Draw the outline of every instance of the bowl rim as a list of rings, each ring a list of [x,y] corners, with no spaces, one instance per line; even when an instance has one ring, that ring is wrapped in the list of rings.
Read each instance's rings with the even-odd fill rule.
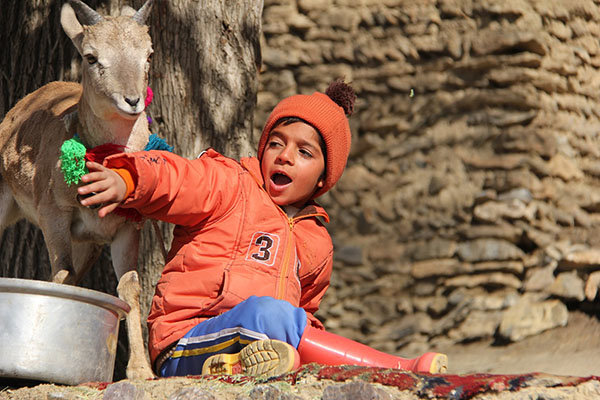
[[[0,277],[0,293],[14,293],[38,295],[64,298],[91,304],[103,308],[111,310],[119,315],[119,319],[123,319],[130,310],[130,306],[122,300],[109,294],[85,288],[69,285],[45,281],[29,279],[11,278]]]

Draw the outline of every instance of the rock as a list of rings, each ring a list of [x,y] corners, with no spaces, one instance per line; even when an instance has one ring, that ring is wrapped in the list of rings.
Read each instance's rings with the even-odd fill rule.
[[[534,335],[553,328],[566,325],[568,318],[568,311],[565,305],[558,300],[550,300],[542,302],[532,302],[525,296],[517,304],[504,311],[498,332],[501,336],[512,341],[519,341],[526,337]]]
[[[428,188],[428,193],[433,196],[436,195],[443,189],[447,186],[447,182],[444,178],[436,176],[433,176],[430,180]]]
[[[533,220],[537,209],[534,204],[527,205],[519,199],[514,199],[504,202],[495,202],[489,201],[475,207],[474,214],[479,220],[490,223],[496,223],[503,219],[507,219],[511,220],[518,219]]]
[[[512,154],[490,155],[486,156],[474,154],[465,154],[460,156],[465,163],[474,167],[484,169],[504,169],[509,170],[518,168],[526,163],[526,157],[520,154]]]
[[[274,91],[276,89],[280,92],[287,96],[297,93],[297,87],[294,76],[291,71],[285,70],[275,76],[271,76],[267,79],[263,79],[261,82],[265,91],[270,92]]]
[[[556,176],[562,179],[566,182],[573,180],[578,180],[583,178],[584,174],[572,160],[559,153],[558,153],[549,161],[549,165],[552,176]]]
[[[564,255],[559,264],[559,268],[573,268],[575,269],[592,267],[600,265],[600,250],[596,249],[584,249],[586,250],[581,250],[570,252]]]
[[[600,286],[600,271],[594,271],[587,278],[584,291],[588,301],[593,301],[596,297],[598,289]]]
[[[437,36],[429,35],[423,35],[421,36],[414,36],[410,39],[412,43],[419,53],[429,53],[433,52],[436,53],[440,53],[444,51],[444,44]]]
[[[474,205],[478,205],[486,202],[492,200],[497,200],[497,193],[495,190],[491,190],[487,189],[489,190],[484,190],[479,192],[475,194],[474,199]]]
[[[473,310],[488,311],[495,311],[505,309],[517,303],[520,298],[518,291],[513,288],[508,287],[492,292],[484,292],[471,295],[469,307]]]
[[[560,21],[552,20],[548,27],[548,31],[555,36],[561,40],[567,40],[572,37],[573,33],[570,27]]]
[[[361,247],[357,246],[344,246],[335,250],[334,255],[335,259],[349,265],[354,266],[362,265],[364,263],[363,256],[363,252]]]
[[[432,331],[433,323],[432,319],[427,313],[421,312],[417,312],[404,316],[401,320],[399,326],[395,329],[399,331],[406,332],[427,333]]]
[[[323,391],[322,400],[392,400],[393,398],[391,394],[381,387],[375,386],[359,380],[346,383],[326,386]]]
[[[499,192],[503,192],[518,187],[525,187],[533,193],[540,193],[544,187],[537,175],[527,167],[522,166],[518,168],[505,171],[499,171],[486,177],[485,185]]]
[[[145,392],[132,384],[128,382],[116,382],[116,383],[109,385],[106,389],[102,398],[104,400],[146,400]],[[183,400],[195,398],[195,399],[208,400],[213,400],[215,397],[180,397],[172,396],[169,400]]]
[[[448,305],[448,301],[444,297],[434,296],[424,296],[422,297],[414,297],[413,302],[414,308],[418,311],[430,313],[436,315],[438,315],[446,309]]]
[[[460,229],[459,232],[462,238],[472,240],[472,239],[491,238],[503,239],[514,244],[519,241],[523,233],[523,229],[509,224],[503,221],[499,221],[493,225],[468,225]]]
[[[475,275],[461,275],[446,279],[443,283],[447,287],[462,287],[473,288],[479,286],[490,286],[511,287],[517,289],[521,288],[522,284],[520,280],[515,275],[496,272],[495,273]]]
[[[457,304],[454,308],[450,309],[450,311],[438,319],[432,320],[433,324],[432,330],[426,333],[431,337],[432,335],[434,337],[446,332],[460,324],[464,320],[471,310],[470,309],[470,300],[464,299]]]
[[[258,385],[250,391],[249,396],[249,400],[302,400],[302,397],[296,395],[292,393],[288,393],[285,391],[276,387],[268,385]]]
[[[347,190],[350,191],[357,191],[377,188],[378,178],[364,167],[363,165],[356,164],[346,169],[337,184],[337,189],[343,191]]]
[[[437,285],[435,281],[418,281],[413,285],[412,286],[412,291],[415,296],[428,296],[433,294],[436,290],[438,286]]]
[[[523,51],[527,51],[544,56],[546,53],[546,47],[541,41],[541,37],[532,32],[527,32],[505,29],[491,30],[493,29],[487,29],[479,32],[473,41],[472,46],[473,51],[478,55],[484,55],[496,53],[505,53]]]
[[[531,252],[527,253],[523,261],[523,265],[525,269],[528,269],[543,265],[546,263],[546,258],[544,250],[541,248],[537,248]]]
[[[531,193],[528,189],[524,188],[516,188],[510,190],[506,192],[500,193],[497,200],[509,203],[513,200],[518,200],[524,203],[524,204],[528,204],[532,201],[533,197]]]
[[[465,274],[475,272],[498,271],[506,271],[518,274],[522,273],[524,268],[522,262],[518,261],[491,261],[476,263],[462,263],[454,258],[449,259],[433,259],[421,261],[413,263],[411,270],[411,275],[416,279],[420,279],[441,276],[449,276]]]
[[[349,32],[354,31],[358,26],[360,22],[360,16],[351,9],[349,8],[336,7],[336,13],[321,13],[316,23],[323,26],[329,26],[333,28],[337,28]]]
[[[466,242],[462,242],[458,245],[457,254],[461,260],[469,262],[487,261],[500,260],[519,260],[523,259],[524,255],[523,251],[513,244],[504,240],[496,239],[477,239]]]
[[[527,124],[529,122],[538,114],[539,110],[534,110],[522,112],[507,112],[507,110],[490,110],[480,113],[473,113],[469,118],[469,122],[473,124],[491,124],[503,128],[511,126]],[[502,84],[502,81],[515,81],[514,71],[511,73],[494,71],[496,72],[489,75],[490,80]],[[508,153],[509,151],[502,151]]]
[[[428,278],[438,276],[451,276],[460,270],[459,261],[454,258],[443,258],[441,259],[430,259],[416,262],[412,264],[411,271],[411,275],[416,279]]]
[[[556,268],[556,263],[554,260],[553,262],[544,267],[537,268],[533,268],[528,270],[525,278],[524,287],[525,291],[544,291],[548,289],[553,283],[555,279],[554,272]]]
[[[466,266],[467,268],[462,269],[459,271],[460,273],[469,272],[477,272],[498,271],[502,271],[511,272],[515,274],[521,274],[524,269],[522,261],[509,261],[492,261],[482,262],[470,264],[462,264],[462,266]]]
[[[472,311],[467,315],[466,319],[462,322],[458,328],[453,329],[448,332],[448,337],[452,339],[456,342],[461,342],[469,340],[492,337],[496,331],[502,318],[502,313],[499,311],[494,312],[480,311]]]
[[[457,243],[452,240],[441,239],[436,237],[429,241],[419,243],[416,247],[413,254],[413,258],[418,261],[421,260],[444,258],[450,258],[455,254],[457,247]]]
[[[349,191],[345,191],[333,190],[328,193],[335,199],[341,207],[346,208],[354,207],[357,203],[357,197],[356,193]]]
[[[322,12],[328,10],[331,6],[331,0],[298,0],[298,7],[300,11],[305,12],[317,11]]]
[[[300,62],[300,55],[297,51],[292,51],[292,52],[269,48],[262,51],[262,58],[264,63],[272,67],[277,68],[285,68],[294,65],[298,65]]]
[[[547,233],[548,229],[544,230],[540,230],[530,226],[526,226],[523,224],[518,224],[518,220],[516,224],[522,226],[523,230],[525,234],[524,236],[533,243],[540,248],[546,249],[550,246],[555,242],[555,238],[553,234]],[[548,221],[546,225],[550,224]]]
[[[287,25],[292,29],[301,32],[306,31],[315,26],[315,23],[307,17],[301,14],[292,13],[288,18]]]
[[[547,290],[550,293],[556,296],[571,300],[583,301],[585,299],[584,284],[583,280],[577,276],[577,272],[575,271],[560,273]]]

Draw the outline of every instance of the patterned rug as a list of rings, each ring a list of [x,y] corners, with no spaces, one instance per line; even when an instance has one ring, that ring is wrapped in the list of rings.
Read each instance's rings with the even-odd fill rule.
[[[600,380],[600,377],[593,376],[587,377],[580,377],[560,376],[535,373],[512,375],[488,374],[473,374],[463,375],[441,374],[408,373],[401,370],[354,366],[323,366],[315,364],[309,364],[292,373],[279,378],[287,381],[293,384],[304,376],[312,375],[321,380],[325,379],[338,382],[355,379],[363,381],[396,387],[400,390],[407,390],[422,398],[428,398],[458,400],[467,400],[478,394],[489,392],[517,391],[527,387],[548,387],[575,386],[590,380]]]
[[[300,383],[309,377],[336,382],[342,382],[355,380],[395,387],[402,391],[410,391],[420,398],[447,400],[468,400],[479,394],[486,393],[496,393],[508,391],[517,391],[524,388],[530,387],[551,388],[573,386],[592,380],[600,381],[600,377],[595,376],[583,377],[564,376],[535,373],[510,375],[494,374],[471,374],[463,375],[412,373],[399,370],[356,366],[324,366],[316,364],[309,364],[295,371],[278,377],[263,379],[240,375],[226,376],[207,375],[201,376],[190,376],[186,378],[204,380],[217,380],[221,382],[232,384],[242,384],[250,382],[261,383],[283,381],[292,384]],[[103,390],[112,383],[106,382],[90,382],[81,385]]]

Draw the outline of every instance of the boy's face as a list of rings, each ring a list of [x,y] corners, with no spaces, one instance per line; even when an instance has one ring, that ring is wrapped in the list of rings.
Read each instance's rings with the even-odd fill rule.
[[[321,148],[319,135],[313,127],[302,122],[295,122],[288,125],[280,124],[273,128],[266,143],[261,163],[261,170],[265,183],[265,189],[275,203],[281,206],[290,205],[300,208],[310,199],[317,189],[323,186],[325,161]]]

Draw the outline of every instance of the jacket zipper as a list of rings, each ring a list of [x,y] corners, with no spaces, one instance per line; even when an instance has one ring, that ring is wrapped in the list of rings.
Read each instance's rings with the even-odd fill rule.
[[[287,280],[287,276],[289,265],[289,261],[291,250],[293,243],[293,236],[294,218],[286,216],[288,220],[289,229],[290,228],[284,254],[283,263],[282,261],[283,266],[281,271],[278,285],[277,289],[276,298],[281,300],[285,299],[285,291]]]
[[[296,218],[285,216],[288,220],[289,229],[290,228],[283,259],[283,265],[277,287],[276,299],[285,300],[286,285],[287,283],[287,276],[289,267],[291,251],[293,243],[293,230],[296,219],[300,219],[319,216],[320,214],[317,213],[304,215]]]

